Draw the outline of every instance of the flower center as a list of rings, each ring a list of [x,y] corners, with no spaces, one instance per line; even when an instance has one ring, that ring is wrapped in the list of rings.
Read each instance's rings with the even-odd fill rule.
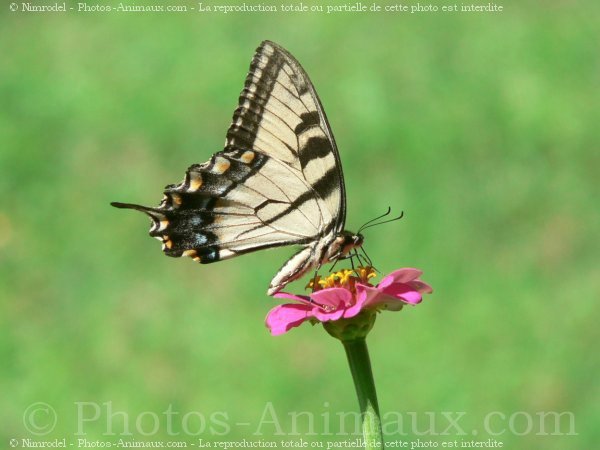
[[[333,273],[324,278],[319,275],[312,279],[306,287],[308,289],[312,289],[312,292],[327,288],[338,287],[347,289],[355,293],[355,287],[356,283],[371,285],[369,280],[377,276],[374,268],[369,266],[365,267],[361,266],[353,270],[343,269]]]

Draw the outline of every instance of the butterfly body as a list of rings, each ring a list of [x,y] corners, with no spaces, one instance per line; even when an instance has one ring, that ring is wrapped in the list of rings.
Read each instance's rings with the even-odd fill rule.
[[[307,75],[294,57],[275,43],[264,41],[256,52],[228,132],[224,150],[215,153],[207,163],[190,165],[181,183],[166,186],[163,199],[158,208],[122,203],[112,203],[117,207],[134,209],[147,213],[152,220],[150,235],[162,241],[164,253],[169,256],[188,256],[201,263],[210,263],[266,248],[289,245],[300,245],[301,249],[285,263],[272,280],[268,292],[271,296],[289,283],[323,264],[343,258],[354,248],[362,245],[362,237],[344,230],[346,204],[344,183],[340,160],[335,141],[319,99]]]
[[[356,235],[348,231],[344,231],[340,233],[331,232],[302,249],[285,263],[272,280],[269,287],[268,294],[273,295],[283,288],[286,284],[300,278],[313,269],[318,269],[324,264],[345,258],[353,248],[360,247],[364,238],[360,235]]]

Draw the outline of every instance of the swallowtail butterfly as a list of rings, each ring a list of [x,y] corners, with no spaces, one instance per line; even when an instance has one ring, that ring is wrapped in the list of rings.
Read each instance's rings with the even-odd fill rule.
[[[163,250],[166,255],[175,257],[188,256],[204,265],[262,249],[288,245],[301,245],[301,249],[284,264],[270,283],[268,294],[273,295],[289,283],[321,265],[347,256],[351,250],[362,245],[363,237],[344,230],[346,210],[345,190],[341,162],[332,132],[318,96],[307,74],[295,58],[281,46],[266,40],[256,50],[227,135],[224,149],[214,154],[209,161],[189,167],[181,183],[166,186],[163,199],[157,208],[114,202],[113,206],[138,210],[148,214],[152,222],[149,234],[163,242]]]

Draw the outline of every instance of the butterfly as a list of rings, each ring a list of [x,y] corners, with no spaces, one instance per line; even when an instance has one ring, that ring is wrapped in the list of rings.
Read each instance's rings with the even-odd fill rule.
[[[157,208],[113,201],[112,206],[143,211],[152,221],[149,234],[163,242],[162,249],[166,255],[176,257],[187,256],[202,264],[213,263],[247,253],[280,246],[298,245],[302,248],[286,262],[273,278],[268,289],[269,296],[277,293],[290,282],[323,265],[347,257],[363,244],[363,236],[344,230],[346,211],[345,186],[340,158],[334,138],[319,98],[305,70],[289,52],[274,42],[264,41],[256,50],[230,126],[227,132],[224,149],[214,154],[208,162],[189,166],[182,183],[165,186],[163,199]]]

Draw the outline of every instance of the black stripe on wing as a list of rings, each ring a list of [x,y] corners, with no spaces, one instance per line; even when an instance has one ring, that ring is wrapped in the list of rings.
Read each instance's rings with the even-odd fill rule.
[[[323,176],[313,187],[318,192],[322,194],[320,195],[326,196],[331,192],[337,188],[337,172],[335,168],[330,168]],[[284,210],[272,217],[264,221],[265,224],[269,224],[278,220],[288,214],[292,211],[301,207],[305,203],[315,198],[315,193],[311,191],[307,191],[292,201]],[[334,227],[334,222],[330,222],[324,229],[323,234],[327,233]]]
[[[246,79],[244,88],[239,99],[239,106],[234,112],[232,123],[227,133],[226,146],[231,146],[251,149],[253,148],[263,115],[281,66],[281,62],[278,58],[274,57],[265,62],[262,56],[258,53],[262,47],[259,47],[256,54],[251,63],[249,73]],[[254,74],[258,71],[262,72],[260,76],[257,80]]]

